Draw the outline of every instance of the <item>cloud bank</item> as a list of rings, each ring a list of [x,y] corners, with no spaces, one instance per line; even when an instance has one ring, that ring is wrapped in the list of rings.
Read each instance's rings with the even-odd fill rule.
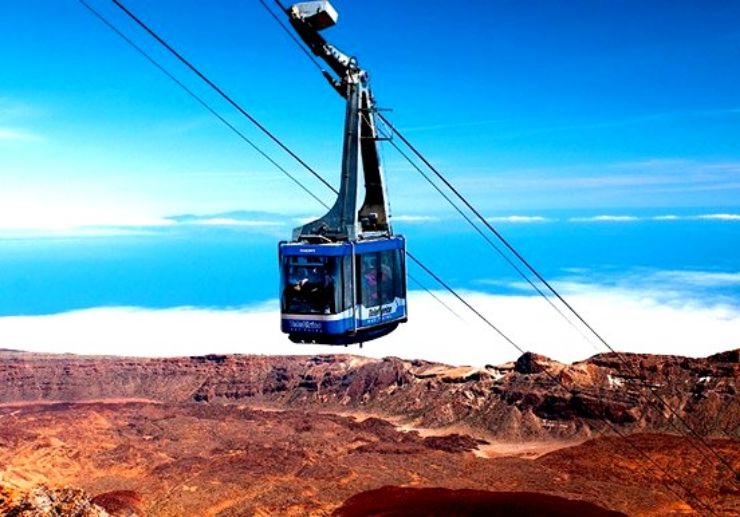
[[[277,229],[304,224],[317,218],[318,216],[299,217],[277,213],[249,211],[235,211],[201,215],[190,214],[170,216],[163,216],[115,207],[97,206],[93,207],[65,206],[59,203],[41,202],[34,204],[24,204],[5,199],[0,204],[0,238],[4,236],[30,238],[47,236],[110,236],[166,232],[176,228],[196,228],[200,227],[262,230]],[[486,217],[487,221],[496,224],[514,224],[518,225],[552,223],[611,223],[697,221],[734,224],[740,221],[740,214],[723,212],[688,215],[665,214],[661,215],[603,214],[559,218],[555,216],[535,215],[499,215]],[[445,217],[431,214],[393,215],[392,222],[407,224],[424,224],[455,221],[462,223],[462,219]]]
[[[0,127],[0,142],[5,141],[36,141],[41,140],[40,136],[34,133],[28,131],[15,129],[11,128],[4,128]]]
[[[579,217],[571,218],[567,221],[572,222],[625,222],[636,221],[640,219],[636,216],[622,215],[596,215],[598,216],[584,217]]]
[[[601,215],[582,217],[570,217],[567,222],[581,223],[579,222],[625,222],[648,221],[698,221],[702,220],[711,221],[740,221],[740,214],[718,213],[711,214],[691,215],[685,215],[681,216],[673,214],[650,216],[624,215]]]
[[[494,216],[486,218],[487,221],[497,223],[538,223],[552,221],[554,220],[543,216],[533,216],[511,215],[508,216]]]
[[[385,338],[365,344],[363,348],[291,344],[279,330],[279,314],[275,301],[248,307],[220,310],[186,307],[156,310],[127,307],[99,308],[42,316],[0,317],[0,347],[40,352],[144,356],[196,355],[210,353],[281,354],[351,353],[374,357],[395,356],[409,359],[418,358],[453,364],[499,364],[516,359],[520,353],[446,293],[436,292],[437,296],[462,317],[458,319],[425,292],[411,291],[409,298],[409,322]],[[644,291],[587,286],[569,290],[568,300],[616,350],[628,352],[704,356],[740,346],[740,308],[726,304],[702,302],[696,299],[661,300]],[[607,349],[594,339],[587,340],[561,319],[543,299],[529,296],[500,296],[467,291],[467,300],[523,349],[541,353],[561,361],[581,360]]]
[[[436,222],[440,221],[440,218],[436,216],[424,215],[398,215],[391,217],[391,222],[419,223],[425,223]]]

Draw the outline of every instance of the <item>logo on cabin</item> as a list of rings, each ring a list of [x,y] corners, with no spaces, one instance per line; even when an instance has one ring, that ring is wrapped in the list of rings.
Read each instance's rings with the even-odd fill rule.
[[[321,323],[317,321],[303,320],[289,320],[289,327],[291,331],[319,332],[321,331],[322,327]]]
[[[393,312],[394,308],[392,304],[381,307],[376,307],[369,309],[368,313],[368,317],[371,318],[389,314]]]

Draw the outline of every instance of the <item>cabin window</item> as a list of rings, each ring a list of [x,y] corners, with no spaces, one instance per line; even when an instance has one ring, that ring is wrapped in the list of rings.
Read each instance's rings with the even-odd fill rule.
[[[357,257],[358,265],[357,269],[359,278],[358,283],[360,287],[360,303],[365,307],[373,307],[380,304],[380,283],[378,262],[379,258],[378,253],[365,253]]]
[[[306,256],[285,256],[283,267],[283,287],[282,308],[283,312],[303,314],[333,314],[337,312],[338,301],[341,301],[340,294],[341,289],[335,289],[342,284],[338,282],[340,265],[337,257]]]
[[[392,303],[397,295],[395,284],[395,278],[399,277],[394,258],[395,250],[388,250],[380,253],[379,273],[380,283],[380,294],[381,304],[385,304]]]
[[[360,303],[367,308],[392,303],[395,299],[404,297],[404,284],[403,267],[401,255],[402,251],[397,249],[373,253],[365,253],[357,257],[358,267],[358,284],[360,288]]]
[[[352,256],[346,255],[341,258],[342,280],[343,278],[342,287],[342,292],[338,293],[342,303],[340,311],[351,309],[355,303],[353,298],[355,290],[352,284],[354,279],[353,275]]]

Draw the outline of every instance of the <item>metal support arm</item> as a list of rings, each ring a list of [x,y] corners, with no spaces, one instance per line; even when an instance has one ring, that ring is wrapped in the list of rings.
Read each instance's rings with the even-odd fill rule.
[[[374,101],[368,83],[368,74],[360,68],[355,58],[346,55],[327,42],[318,32],[322,28],[316,28],[312,20],[327,13],[321,11],[329,2],[310,2],[296,5],[286,10],[292,26],[313,53],[323,59],[339,79],[335,79],[328,71],[323,71],[324,75],[347,103],[345,118],[343,151],[340,188],[336,202],[326,215],[294,230],[294,240],[323,241],[354,240],[392,234],[389,218],[389,209],[378,146]],[[359,189],[358,180],[361,163],[364,177],[365,196],[361,208],[357,209]],[[306,7],[310,7],[311,16],[305,17]],[[320,18],[326,23],[327,16]],[[336,13],[330,5],[331,12]]]

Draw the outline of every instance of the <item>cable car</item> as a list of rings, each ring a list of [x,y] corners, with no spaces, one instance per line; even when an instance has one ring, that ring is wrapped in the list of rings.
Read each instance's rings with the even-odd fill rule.
[[[347,344],[367,341],[384,335],[395,329],[399,322],[406,320],[406,308],[404,258],[404,241],[402,237],[393,237],[354,242],[342,242],[322,244],[309,244],[297,242],[281,243],[280,248],[282,275],[282,330],[289,334],[290,339],[297,342],[314,342],[328,344]]]
[[[326,61],[335,75],[324,70],[324,75],[346,101],[343,150],[340,188],[335,203],[324,216],[294,229],[291,241],[279,243],[279,262],[281,270],[281,329],[294,342],[346,345],[364,342],[386,335],[407,319],[406,292],[405,238],[393,234],[389,214],[388,201],[378,149],[379,138],[375,120],[376,109],[368,81],[368,75],[355,61],[324,40],[318,32],[333,25],[337,17],[336,12],[327,0],[298,3],[287,10],[291,24],[313,53]],[[359,186],[360,169],[364,180],[364,201],[358,210]]]

